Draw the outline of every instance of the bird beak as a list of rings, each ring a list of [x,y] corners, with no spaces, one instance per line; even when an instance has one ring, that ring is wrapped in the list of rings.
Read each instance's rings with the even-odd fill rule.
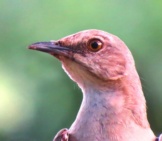
[[[59,45],[57,42],[52,41],[48,42],[39,42],[32,44],[28,47],[29,49],[36,50],[48,53],[58,58],[58,60],[60,55],[63,56],[70,57],[70,54],[68,53],[72,52],[72,49],[68,47],[64,47]]]

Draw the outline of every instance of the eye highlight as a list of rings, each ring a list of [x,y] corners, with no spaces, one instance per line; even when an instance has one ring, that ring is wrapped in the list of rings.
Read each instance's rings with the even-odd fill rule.
[[[96,39],[92,40],[88,43],[88,49],[91,51],[95,52],[99,51],[102,47],[103,45],[101,41]]]

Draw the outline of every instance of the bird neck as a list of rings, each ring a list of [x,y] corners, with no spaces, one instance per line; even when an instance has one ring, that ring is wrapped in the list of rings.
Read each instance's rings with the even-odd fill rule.
[[[116,82],[108,82],[107,86],[104,82],[103,84],[99,83],[96,85],[90,85],[86,84],[86,86],[83,90],[83,99],[80,110],[79,111],[76,119],[70,129],[73,134],[79,134],[78,136],[82,134],[81,132],[84,131],[83,133],[84,135],[86,131],[87,132],[89,137],[93,136],[96,134],[94,133],[102,132],[100,137],[104,137],[111,134],[113,138],[113,131],[116,131],[121,130],[125,132],[125,134],[129,134],[130,135],[125,135],[124,136],[122,132],[118,137],[127,136],[131,135],[132,132],[137,132],[137,134],[141,134],[141,133],[145,134],[144,131],[146,131],[151,132],[149,124],[147,119],[146,112],[145,98],[144,98],[139,80],[132,80],[134,81],[138,81],[138,82],[140,86],[133,85],[131,84],[136,82],[130,82],[129,78],[123,78],[126,80],[119,80]],[[151,136],[154,137],[153,133],[151,133]],[[115,132],[114,134],[117,138],[116,133]],[[105,136],[103,134],[107,135]],[[92,131],[93,128],[93,133]]]
[[[125,122],[125,117],[126,115],[128,119],[129,117],[131,121],[144,128],[149,128],[149,123],[147,119],[146,108],[146,102],[143,93],[140,80],[138,75],[137,73],[133,75],[133,79],[132,80],[131,75],[115,81],[103,82],[98,81],[98,83],[94,83],[86,84],[85,90],[84,88],[83,91],[83,101],[81,107],[82,108],[86,107],[85,108],[89,110],[93,114],[98,114],[97,116],[99,117],[104,114],[108,116],[104,117],[104,118],[109,119],[115,119],[114,117],[119,118],[118,120],[116,119],[116,121],[120,121]]]

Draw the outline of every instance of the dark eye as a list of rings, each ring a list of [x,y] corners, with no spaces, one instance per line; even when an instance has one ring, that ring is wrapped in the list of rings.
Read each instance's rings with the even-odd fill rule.
[[[91,40],[88,45],[88,49],[91,51],[96,52],[102,48],[102,42],[100,40],[94,39],[96,40]]]

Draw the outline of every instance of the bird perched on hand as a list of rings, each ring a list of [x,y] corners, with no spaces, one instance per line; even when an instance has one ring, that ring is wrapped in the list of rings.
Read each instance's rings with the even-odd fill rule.
[[[100,30],[85,30],[72,35],[68,36],[56,41],[40,42],[35,43],[29,46],[30,49],[46,52],[54,56],[61,61],[64,70],[74,82],[76,82],[83,92],[83,100],[80,109],[76,118],[70,129],[63,129],[55,136],[54,141],[154,141],[159,140],[155,136],[151,129],[147,118],[146,107],[146,102],[143,93],[140,80],[134,64],[134,60],[131,53],[123,41],[116,36]]]

